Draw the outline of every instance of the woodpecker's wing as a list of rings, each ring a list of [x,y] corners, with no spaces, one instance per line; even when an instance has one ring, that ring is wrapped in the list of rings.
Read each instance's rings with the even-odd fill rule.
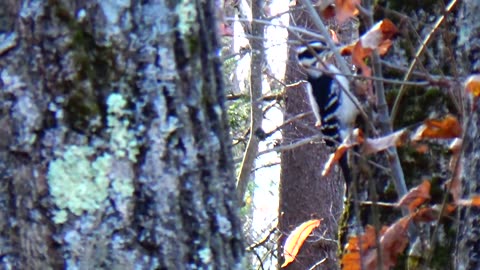
[[[297,57],[299,64],[306,70],[310,87],[308,87],[308,94],[312,110],[317,118],[317,122],[321,121],[321,129],[323,134],[338,142],[344,139],[350,133],[353,128],[358,111],[352,100],[345,94],[344,89],[349,90],[349,82],[332,63],[328,63],[328,59],[331,55],[331,51],[321,42],[314,42],[306,46],[299,47],[297,50]],[[334,143],[327,141],[327,145],[334,145]]]

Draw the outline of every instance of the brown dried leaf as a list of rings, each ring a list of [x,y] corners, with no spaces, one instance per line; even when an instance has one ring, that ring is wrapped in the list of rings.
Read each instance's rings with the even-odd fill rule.
[[[389,269],[393,266],[395,266],[398,255],[402,253],[406,247],[408,243],[408,233],[407,235],[408,226],[411,220],[411,216],[407,216],[402,218],[388,228],[380,240],[380,243],[382,251],[382,259],[383,265],[382,269]],[[365,259],[365,265],[367,270],[377,270],[377,263],[378,259],[376,250],[372,249],[366,254]]]
[[[415,211],[418,207],[419,206],[423,204],[426,200],[430,199],[430,195],[429,194],[431,186],[431,184],[428,180],[424,180],[420,185],[412,189],[400,199],[401,200],[397,203],[397,207],[406,206],[411,213]]]
[[[334,153],[330,154],[329,158],[325,164],[324,168],[322,172],[322,176],[327,176],[335,164],[339,161],[346,151],[356,145],[363,143],[364,139],[363,138],[363,132],[359,129],[357,128],[341,143],[335,151]]]

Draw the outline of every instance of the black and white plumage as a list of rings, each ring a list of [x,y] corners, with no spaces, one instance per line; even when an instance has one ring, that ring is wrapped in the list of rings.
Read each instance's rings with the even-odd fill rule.
[[[304,68],[308,77],[308,93],[310,104],[322,132],[325,136],[330,137],[333,141],[326,141],[327,145],[334,146],[334,141],[340,142],[348,136],[353,129],[356,118],[359,112],[351,98],[346,94],[344,89],[349,90],[349,82],[333,64],[328,61],[332,54],[326,45],[321,42],[313,42],[306,46],[302,46],[297,49],[297,58],[300,66]]]
[[[313,42],[306,46],[297,48],[297,57],[299,65],[303,67],[307,73],[309,101],[317,121],[316,125],[320,125],[321,130],[324,135],[332,139],[326,141],[327,146],[335,146],[336,143],[340,143],[352,132],[359,111],[355,104],[345,92],[345,90],[349,90],[349,83],[347,79],[332,62],[332,53],[324,43],[320,42]],[[339,164],[342,170],[347,187],[351,184],[352,178],[347,154],[345,154],[339,159]]]

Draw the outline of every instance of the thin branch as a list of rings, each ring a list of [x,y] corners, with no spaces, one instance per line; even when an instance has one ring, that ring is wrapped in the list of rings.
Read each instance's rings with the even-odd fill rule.
[[[360,205],[372,205],[376,204],[378,206],[388,207],[395,208],[397,207],[397,204],[395,203],[381,202],[375,201],[377,202],[369,201],[360,201]]]
[[[324,263],[327,259],[328,258],[325,258],[321,260],[310,267],[309,270],[313,270],[318,266]]]
[[[269,241],[271,236],[276,232],[277,232],[277,225],[275,225],[269,230],[267,235],[263,238],[255,243],[254,243],[246,248],[246,251],[250,251],[255,249],[260,246],[262,246],[268,241]]]
[[[323,135],[319,134],[303,139],[302,139],[294,143],[283,145],[269,149],[262,151],[258,152],[258,156],[272,152],[278,152],[290,150],[312,142],[319,139],[323,138]]]
[[[409,80],[416,65],[419,60],[420,56],[423,54],[434,35],[445,20],[447,15],[452,11],[456,4],[458,0],[452,0],[448,5],[444,13],[435,23],[433,28],[428,34],[423,41],[420,47],[417,51],[414,58],[409,67],[407,73],[404,78],[405,81]],[[398,95],[395,101],[392,109],[391,118],[392,124],[395,119],[397,115],[401,99],[406,91],[406,87],[402,86],[399,91]]]
[[[243,22],[251,22],[272,26],[284,28],[290,31],[295,32],[301,33],[312,37],[318,39],[322,40],[326,39],[323,36],[311,31],[307,30],[303,28],[291,26],[287,26],[279,22],[280,23],[274,23],[270,21],[266,20],[258,19],[254,19],[250,20],[246,19],[229,17],[225,17],[225,21],[232,21],[232,22],[236,21]]]
[[[264,95],[257,101],[272,101],[277,100],[283,98],[283,93],[271,93],[269,94]],[[243,94],[230,94],[226,96],[227,100],[232,101],[249,98],[249,94],[245,94],[241,93]]]
[[[254,172],[261,169],[273,167],[281,164],[278,162],[273,162],[271,163],[265,164],[259,167],[257,167],[252,171]]]
[[[382,81],[375,80],[374,82],[377,101],[376,100],[377,106],[379,123],[382,134],[387,134],[392,133],[392,122],[390,116],[389,117],[388,105],[386,101],[384,85]],[[388,163],[389,163],[394,182],[395,189],[399,197],[400,197],[407,193],[407,189],[403,172],[397,152],[395,147],[389,147],[386,152]],[[377,51],[374,51],[371,58],[372,59],[373,73],[376,77],[383,75],[380,58]],[[372,13],[369,14],[371,15],[366,18],[368,28],[372,27],[374,22]],[[403,83],[401,87],[405,87]]]

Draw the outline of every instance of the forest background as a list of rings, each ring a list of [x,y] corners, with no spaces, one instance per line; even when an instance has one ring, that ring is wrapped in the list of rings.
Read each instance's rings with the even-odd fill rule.
[[[276,269],[370,269],[480,269],[478,217],[479,122],[478,87],[480,24],[475,16],[480,12],[478,1],[289,1],[139,1],[5,0],[0,11],[0,155],[1,203],[0,263],[4,269]],[[344,181],[336,164],[328,165],[332,150],[327,148],[313,118],[306,94],[305,74],[295,60],[295,48],[317,39],[325,40],[332,50],[346,55],[336,58],[362,108],[361,136],[343,144],[355,161],[351,169],[356,179],[345,199]],[[394,27],[381,28],[387,19]]]

